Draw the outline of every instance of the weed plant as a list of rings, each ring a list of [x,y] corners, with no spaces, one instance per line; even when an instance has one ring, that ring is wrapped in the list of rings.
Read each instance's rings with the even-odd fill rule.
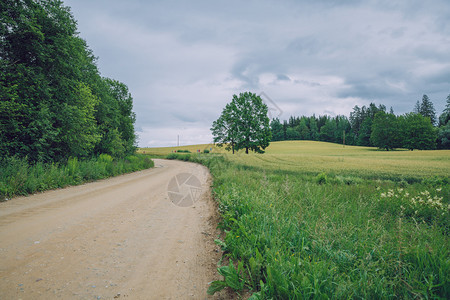
[[[138,154],[129,156],[123,159],[115,160],[108,154],[102,154],[95,158],[80,160],[77,158],[69,158],[66,163],[59,163],[45,164],[39,162],[30,166],[26,159],[10,158],[0,160],[0,200],[4,200],[19,195],[25,195],[52,189],[60,188],[71,185],[77,185],[82,183],[109,177],[153,167],[154,163],[148,156]]]

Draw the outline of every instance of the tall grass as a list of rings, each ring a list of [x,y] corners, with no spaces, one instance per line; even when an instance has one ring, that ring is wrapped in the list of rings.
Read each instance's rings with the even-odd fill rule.
[[[216,242],[224,251],[227,263],[218,269],[224,280],[212,283],[209,292],[213,292],[227,286],[240,292],[249,290],[253,299],[264,299],[371,298],[419,298],[446,299],[450,298],[449,198],[450,188],[446,177],[428,179],[420,176],[410,184],[401,180],[384,180],[385,172],[377,179],[370,177],[362,178],[347,171],[343,176],[335,174],[335,170],[327,174],[325,168],[315,173],[310,170],[274,168],[272,164],[260,163],[257,167],[244,162],[245,156],[233,160],[222,157],[203,155],[193,155],[188,159],[208,165],[214,178],[213,193],[218,202],[222,219],[220,226],[225,232],[225,239]],[[420,197],[429,204],[417,204]]]
[[[66,163],[55,163],[51,164],[37,163],[31,166],[25,159],[11,158],[0,160],[0,201],[19,195],[24,195],[67,186],[80,184],[86,182],[96,180],[153,167],[154,163],[148,156],[138,154],[126,157],[125,159],[115,160],[110,156],[106,154],[102,154],[98,157],[85,160],[80,160],[77,158],[69,158]]]

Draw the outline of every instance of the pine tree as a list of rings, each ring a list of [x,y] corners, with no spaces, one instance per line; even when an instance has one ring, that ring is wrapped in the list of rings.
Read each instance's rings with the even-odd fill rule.
[[[424,94],[422,100],[422,101],[418,107],[418,103],[417,101],[415,110],[418,108],[417,114],[418,113],[422,115],[422,116],[427,117],[430,119],[432,125],[435,125],[437,120],[435,109],[433,104],[429,98],[426,94]]]

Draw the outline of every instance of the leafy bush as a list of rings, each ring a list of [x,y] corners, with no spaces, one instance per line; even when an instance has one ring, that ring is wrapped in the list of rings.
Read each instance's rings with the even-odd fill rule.
[[[317,183],[321,185],[324,184],[326,184],[328,181],[327,174],[325,173],[321,173],[317,175],[315,180],[316,180]]]
[[[189,154],[183,154],[171,153],[165,157],[167,158],[165,159],[176,159],[184,161],[189,161],[191,159],[191,155]]]

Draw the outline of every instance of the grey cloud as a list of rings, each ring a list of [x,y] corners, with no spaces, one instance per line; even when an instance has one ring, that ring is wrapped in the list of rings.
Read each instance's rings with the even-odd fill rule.
[[[287,76],[283,74],[278,74],[277,76],[277,80],[282,81],[291,81],[291,79]]]

